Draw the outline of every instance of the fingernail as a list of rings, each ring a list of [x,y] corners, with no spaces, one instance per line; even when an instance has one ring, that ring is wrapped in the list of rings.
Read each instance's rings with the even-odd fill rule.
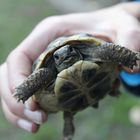
[[[25,116],[29,119],[36,123],[37,124],[42,124],[45,120],[46,122],[46,116],[45,118],[46,115],[40,111],[31,111],[27,109],[25,109],[24,112]]]
[[[19,119],[17,122],[18,126],[23,129],[29,132],[32,132],[32,123],[28,121],[23,119]]]
[[[30,110],[34,111],[38,108],[38,104],[35,102],[34,102],[32,98],[29,98],[25,103],[25,108]]]
[[[25,102],[25,108],[27,109],[31,109],[31,107],[30,107],[28,102]]]

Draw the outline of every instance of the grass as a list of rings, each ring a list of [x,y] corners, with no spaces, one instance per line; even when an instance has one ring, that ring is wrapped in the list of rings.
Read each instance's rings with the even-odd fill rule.
[[[0,38],[0,63],[2,63],[5,59],[10,51],[14,48],[29,34],[36,24],[44,18],[48,16],[52,15],[58,12],[54,9],[53,10],[45,0],[41,2],[36,0],[25,1],[17,0],[11,0],[13,1],[7,0],[1,0],[0,3],[0,29],[1,33]]]
[[[135,105],[140,105],[139,99],[127,93],[123,93],[121,97],[117,99],[115,98],[108,97],[102,101],[101,101],[99,109],[95,110],[96,109],[89,108],[82,112],[78,113],[75,117],[76,134],[73,140],[133,140],[139,140],[140,135],[139,130],[140,132],[140,127],[132,124],[129,119],[128,114],[131,108]],[[46,0],[42,1],[33,0],[27,1],[15,0],[9,1],[11,0],[0,0],[0,32],[1,30],[0,39],[0,63],[4,62],[9,53],[27,36],[38,22],[44,18],[51,15],[57,14],[59,12],[49,6]],[[1,109],[0,118],[0,139],[3,140],[25,140],[23,139],[30,140],[57,140],[61,138],[62,128],[63,127],[62,112],[55,115],[50,115],[47,123],[42,126],[40,130],[37,134],[31,134],[24,131],[15,127],[8,122],[7,121],[4,116]]]

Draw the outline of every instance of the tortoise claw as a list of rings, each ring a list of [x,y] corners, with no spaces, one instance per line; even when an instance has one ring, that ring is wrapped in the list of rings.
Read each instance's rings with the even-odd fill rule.
[[[22,101],[23,103],[23,105],[28,98],[28,97],[24,95],[26,94],[16,92],[13,96],[13,97],[17,99],[17,103],[18,102]]]
[[[54,74],[53,76],[53,72],[48,70],[49,69],[43,68],[38,70],[37,70],[34,72],[24,80],[22,84],[15,88],[15,91],[14,96],[17,100],[18,102],[21,101],[24,103],[26,103],[24,102],[33,95],[39,90],[43,87],[49,85],[52,81]]]

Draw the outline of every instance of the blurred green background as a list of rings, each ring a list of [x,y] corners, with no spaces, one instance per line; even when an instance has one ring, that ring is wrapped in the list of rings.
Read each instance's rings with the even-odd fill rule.
[[[102,101],[101,101],[99,109],[95,110],[96,109],[89,108],[82,112],[81,112],[75,116],[76,136],[75,134],[74,140],[134,140],[140,140],[140,126],[131,123],[129,117],[129,112],[133,106],[137,105],[140,106],[140,99],[133,96],[123,91],[123,93],[120,98],[114,98],[108,97]],[[0,0],[0,63],[4,62],[9,53],[28,35],[39,21],[48,16],[58,14],[62,14],[62,9],[55,8],[46,0],[39,1],[35,0],[23,0],[25,1],[17,0]],[[59,113],[55,115],[50,115],[47,123],[42,126],[40,130],[37,134],[31,134],[15,127],[8,122],[7,121],[4,116],[2,110],[0,110],[0,140],[9,140],[7,139],[14,140],[57,140],[61,139],[62,129],[63,126],[62,113]]]

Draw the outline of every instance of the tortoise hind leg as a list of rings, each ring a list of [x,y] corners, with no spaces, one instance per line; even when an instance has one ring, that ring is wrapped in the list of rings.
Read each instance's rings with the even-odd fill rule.
[[[63,136],[63,140],[72,140],[74,133],[75,130],[73,122],[73,113],[66,111],[64,111],[64,123]]]
[[[22,84],[15,88],[14,97],[17,98],[18,101],[22,100],[21,101],[24,103],[27,99],[28,101],[28,98],[35,94],[38,90],[44,86],[47,87],[47,85],[49,85],[52,81],[54,76],[53,72],[46,68],[41,68],[43,69],[39,69],[35,71],[29,76],[24,80]]]

